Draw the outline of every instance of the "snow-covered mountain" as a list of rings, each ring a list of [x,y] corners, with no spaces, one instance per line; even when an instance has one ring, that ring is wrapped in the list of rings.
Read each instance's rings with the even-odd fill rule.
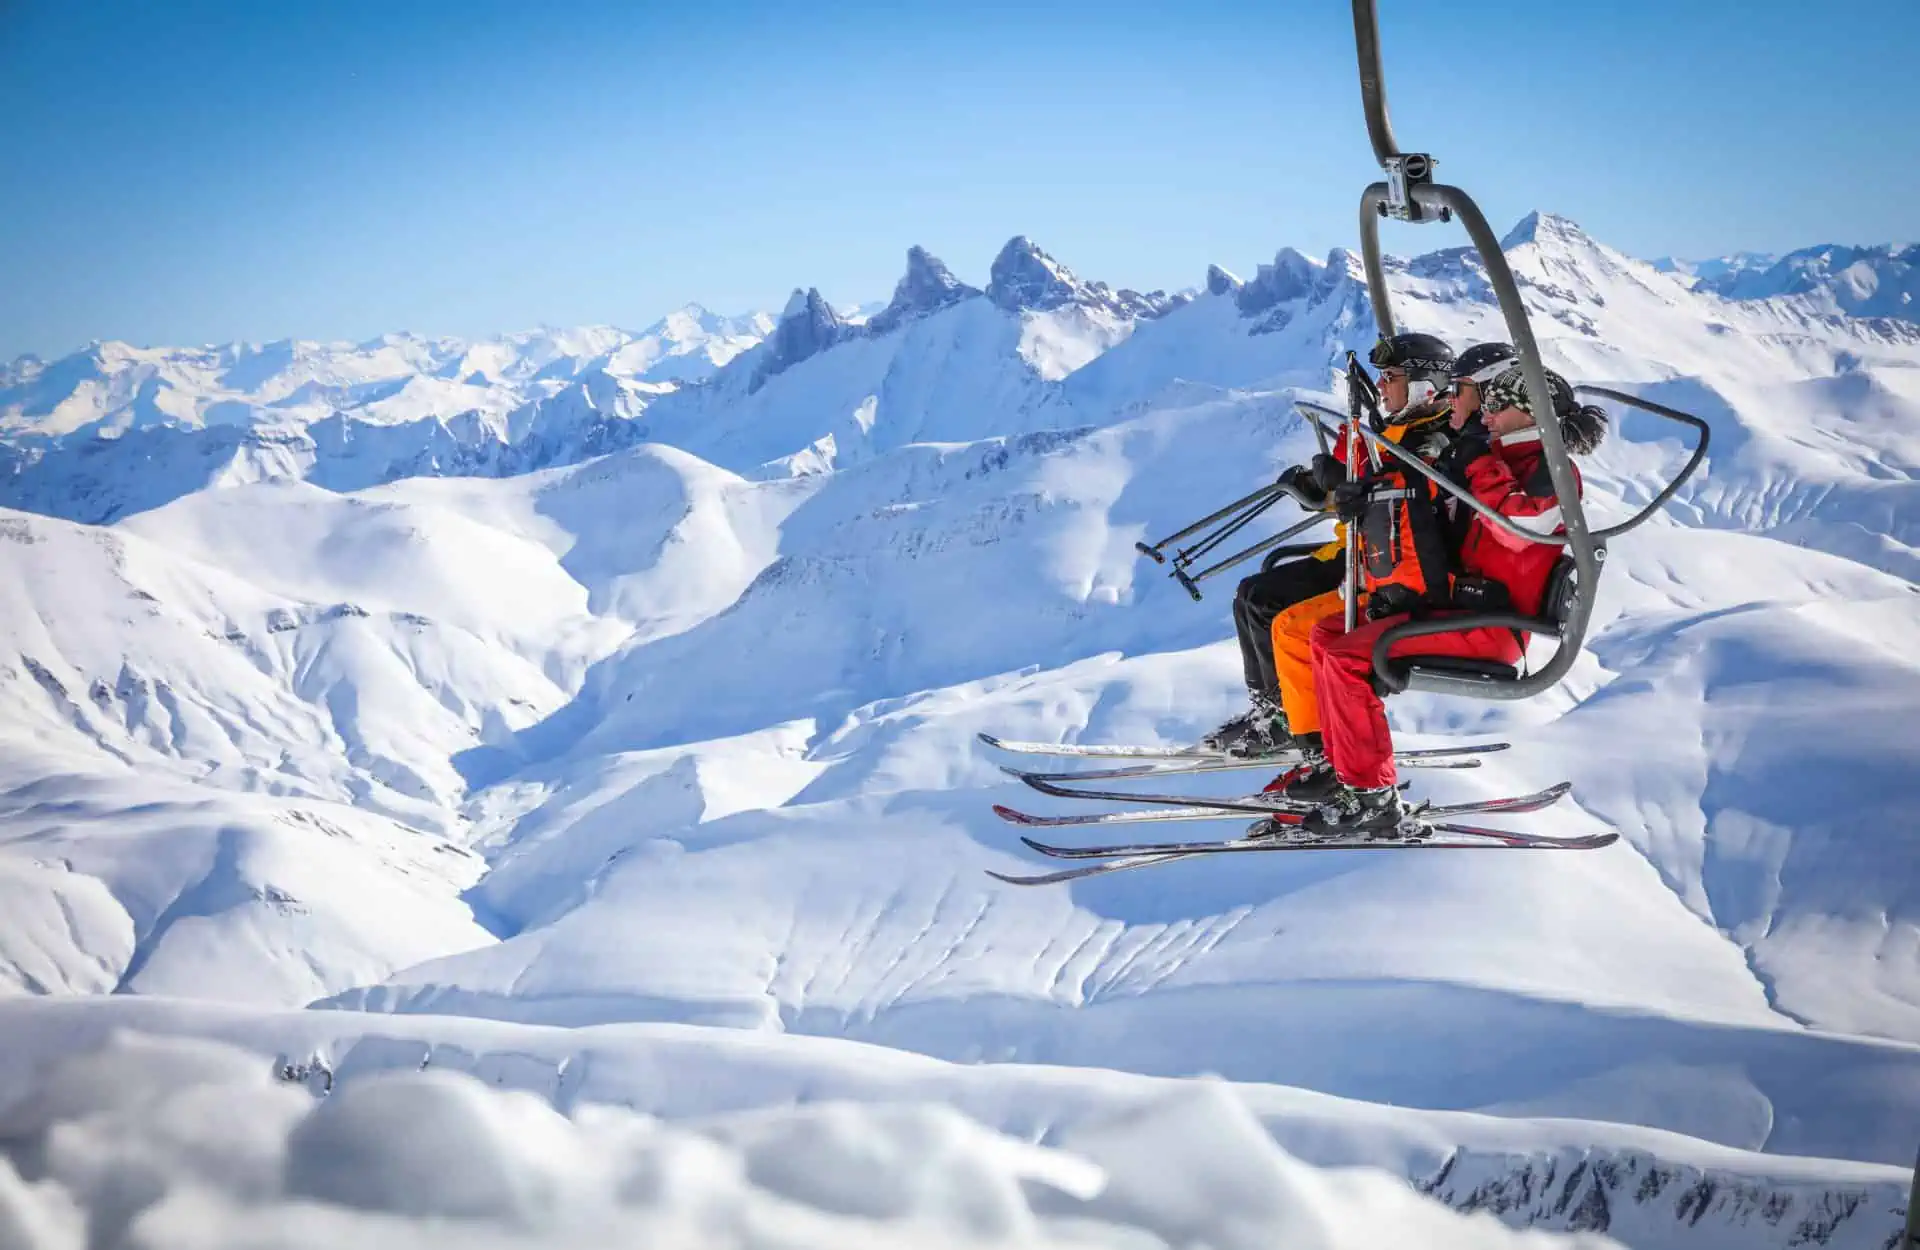
[[[1025,238],[1014,238],[994,261],[986,289],[967,287],[921,248],[910,249],[906,271],[888,305],[843,316],[815,290],[796,290],[779,317],[720,318],[690,304],[638,336],[605,327],[515,336],[475,344],[392,335],[361,345],[297,343],[180,350],[100,344],[51,364],[25,357],[0,372],[0,504],[98,524],[141,512],[205,487],[290,478],[348,491],[413,476],[505,476],[580,460],[648,440],[672,442],[737,469],[792,456],[790,471],[807,471],[915,440],[981,437],[1010,409],[1035,411],[1019,428],[1050,428],[1062,419],[1051,384],[1125,337],[1137,323],[1177,309],[1187,297],[1119,290],[1081,279]],[[769,390],[771,383],[832,347],[862,345]],[[765,419],[766,409],[803,410],[799,418]]]
[[[1393,700],[1395,729],[1413,743],[1512,740],[1481,769],[1416,777],[1440,801],[1573,780],[1573,800],[1525,820],[1551,833],[1619,829],[1622,843],[1584,856],[1253,855],[1022,892],[985,876],[1032,858],[989,806],[1049,804],[1003,777],[975,737],[1190,742],[1239,698],[1222,578],[1199,606],[1133,551],[1312,451],[1289,407],[1374,337],[1357,258],[1280,252],[1245,281],[1218,269],[1185,301],[1110,290],[1015,239],[974,288],[917,248],[888,306],[859,320],[802,291],[765,336],[698,381],[658,382],[584,363],[538,406],[470,420],[553,436],[543,459],[414,444],[416,424],[318,416],[297,430],[131,415],[118,436],[27,434],[11,500],[48,504],[0,517],[0,889],[2,1139],[188,1141],[139,1193],[264,1222],[296,1200],[428,1218],[470,1198],[384,1197],[331,1166],[387,1139],[358,1083],[448,1124],[476,1175],[520,1176],[514,1124],[557,1158],[611,1158],[656,1180],[582,1191],[580,1211],[696,1202],[667,1158],[710,1158],[713,1167],[818,1218],[929,1219],[908,1241],[1114,1243],[1355,1245],[1286,1217],[1417,1188],[1453,1206],[1641,1248],[1889,1244],[1920,1123],[1920,845],[1909,835],[1920,683],[1920,325],[1819,307],[1802,293],[1733,300],[1609,249],[1561,217],[1530,215],[1504,241],[1551,363],[1578,380],[1643,391],[1713,422],[1711,463],[1653,523],[1612,544],[1587,652],[1556,692],[1515,706],[1419,695]],[[1454,248],[1391,265],[1402,320],[1461,344],[1497,336],[1498,317],[1475,256]],[[1629,410],[1583,471],[1596,516],[1640,507],[1687,455],[1670,426]],[[126,1064],[171,1074],[181,1103],[271,1128],[226,1154],[143,1092],[95,1078]],[[895,1205],[834,1185],[833,1143],[892,1141],[902,1133]],[[62,1163],[33,1201],[123,1212],[84,1168]],[[1107,1180],[1106,1196],[1033,1197],[1029,1166]],[[554,1122],[432,1068],[535,1094],[576,1119]],[[590,411],[633,435],[610,450],[564,439]],[[181,448],[230,439],[214,473],[174,476]],[[605,1102],[669,1118],[642,1150],[639,1126],[598,1118]],[[42,1065],[107,1045],[106,1057],[46,1084]],[[1443,1220],[1414,1243],[1498,1244]],[[326,1179],[248,1181],[292,1156]],[[768,1172],[776,1138],[821,1167]],[[268,1069],[335,1092],[318,1110]],[[918,1103],[900,1120],[827,1101]],[[562,1239],[536,1198],[511,1216]],[[1319,1168],[1373,1168],[1347,1190]],[[1231,794],[1256,776],[1183,782]]]
[[[1855,247],[1827,244],[1791,252],[1768,265],[1748,264],[1716,274],[1700,272],[1701,286],[1732,299],[1765,299],[1780,296],[1800,296],[1811,306],[1855,316],[1893,317],[1920,322],[1920,245]]]
[[[1654,259],[1651,263],[1660,272],[1674,273],[1693,280],[1695,284],[1716,281],[1741,272],[1766,269],[1780,260],[1777,254],[1752,251],[1739,251],[1708,259],[1686,259],[1668,256]]]
[[[599,454],[637,441],[633,419],[659,396],[709,376],[774,330],[766,313],[728,319],[690,303],[638,335],[609,327],[539,331],[474,342],[391,334],[358,345],[289,341],[192,349],[151,349],[104,342],[49,364],[28,356],[0,369],[0,503],[97,523],[139,512],[207,486],[295,478],[348,490],[415,475],[509,474]]]

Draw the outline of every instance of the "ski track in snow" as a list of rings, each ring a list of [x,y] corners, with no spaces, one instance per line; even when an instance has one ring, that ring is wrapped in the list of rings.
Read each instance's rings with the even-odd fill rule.
[[[1571,800],[1521,821],[1555,835],[1620,830],[1611,849],[1575,856],[1239,856],[1024,892],[985,877],[1032,859],[990,804],[1061,810],[1004,778],[974,734],[1088,742],[1188,743],[1232,709],[1239,680],[1222,577],[1199,606],[1133,549],[1312,453],[1290,400],[1325,393],[1342,352],[1373,337],[1355,256],[1282,253],[1251,280],[1175,304],[1085,283],[1021,240],[982,295],[920,253],[892,308],[857,326],[803,297],[777,326],[684,311],[643,336],[603,328],[464,344],[408,338],[175,352],[114,346],[0,376],[2,498],[39,511],[1,511],[0,806],[0,994],[110,1001],[0,1003],[0,1027],[25,1040],[0,1082],[103,1035],[110,1022],[270,1052],[302,1037],[360,1076],[412,1062],[356,1036],[478,1037],[536,1049],[547,1098],[595,1064],[670,1062],[561,1049],[627,1027],[796,1036],[747,1064],[798,1074],[813,1043],[903,1064],[986,1061],[1119,1068],[1102,1082],[1221,1073],[1256,1107],[1275,1084],[1429,1112],[1366,1110],[1445,1142],[1422,1155],[1293,1149],[1311,1162],[1379,1165],[1461,1205],[1555,1227],[1603,1208],[1631,1246],[1785,1245],[1799,1225],[1765,1216],[1776,1165],[1831,1176],[1910,1159],[1920,1115],[1920,845],[1911,813],[1919,694],[1920,326],[1851,316],[1804,287],[1828,271],[1803,255],[1766,298],[1734,299],[1608,250],[1562,219],[1538,216],[1507,240],[1552,365],[1703,414],[1715,427],[1710,465],[1651,524],[1613,543],[1585,654],[1558,691],[1515,706],[1411,694],[1390,709],[1410,744],[1511,739],[1478,770],[1413,775],[1438,802],[1574,782]],[[1625,409],[1585,473],[1591,512],[1610,523],[1642,505],[1687,455],[1665,424]],[[1463,345],[1498,332],[1477,265],[1456,250],[1393,264],[1408,323]],[[1622,1187],[1652,1192],[1718,1150],[1713,1219],[1640,1219]],[[680,1118],[812,1092],[747,1078],[737,1104],[677,1094]],[[1244,794],[1263,779],[1251,772],[1178,779],[1196,794]],[[1019,1135],[1001,1090],[965,1110]],[[193,421],[154,405],[143,385],[197,398]],[[1880,1225],[1840,1220],[1837,1244],[1877,1245]],[[1138,1195],[1135,1226],[1170,1236],[1167,1213]],[[1571,1156],[1601,1140],[1642,1142],[1627,1155]],[[595,1097],[661,1111],[617,1081]],[[1861,1211],[1892,1212],[1884,1174]]]

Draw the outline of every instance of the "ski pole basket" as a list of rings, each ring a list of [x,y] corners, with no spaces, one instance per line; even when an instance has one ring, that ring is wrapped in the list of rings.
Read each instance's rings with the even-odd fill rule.
[[[1551,594],[1540,618],[1507,613],[1458,615],[1406,623],[1383,633],[1373,654],[1376,678],[1389,692],[1413,689],[1483,698],[1522,699],[1552,687],[1567,672],[1582,647],[1598,587],[1606,540],[1635,528],[1653,515],[1704,462],[1710,430],[1702,419],[1625,393],[1598,387],[1579,388],[1697,429],[1698,444],[1684,468],[1647,506],[1623,523],[1596,531],[1589,526],[1573,467],[1557,421],[1538,422],[1541,449],[1558,500],[1564,533],[1537,535],[1513,524],[1371,431],[1361,431],[1373,444],[1419,472],[1508,533],[1530,542],[1566,547],[1553,582],[1566,593]],[[1370,141],[1385,178],[1368,186],[1362,194],[1359,217],[1363,260],[1376,323],[1383,338],[1396,332],[1379,237],[1379,221],[1386,218],[1417,224],[1458,219],[1479,254],[1505,323],[1534,413],[1554,412],[1542,359],[1515,279],[1497,239],[1477,205],[1462,189],[1434,181],[1435,159],[1426,153],[1402,153],[1394,137],[1386,99],[1375,0],[1352,0],[1361,93]],[[1559,649],[1545,665],[1526,675],[1507,665],[1419,656],[1390,661],[1387,653],[1395,643],[1417,637],[1481,627],[1509,628],[1559,639]]]

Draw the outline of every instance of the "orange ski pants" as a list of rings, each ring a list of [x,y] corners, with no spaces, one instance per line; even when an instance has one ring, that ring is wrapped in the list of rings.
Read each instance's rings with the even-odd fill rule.
[[[1336,589],[1301,601],[1284,609],[1274,618],[1271,633],[1275,672],[1289,732],[1296,735],[1319,732],[1321,727],[1311,650],[1311,636],[1316,623],[1330,615],[1340,617],[1344,610],[1340,591]]]

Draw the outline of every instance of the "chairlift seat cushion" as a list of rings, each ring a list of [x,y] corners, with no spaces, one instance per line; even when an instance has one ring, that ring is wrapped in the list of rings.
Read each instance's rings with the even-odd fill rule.
[[[1435,655],[1392,657],[1387,663],[1397,678],[1405,680],[1413,669],[1417,669],[1427,672],[1510,681],[1518,680],[1520,673],[1514,665],[1488,660],[1465,657]]]

